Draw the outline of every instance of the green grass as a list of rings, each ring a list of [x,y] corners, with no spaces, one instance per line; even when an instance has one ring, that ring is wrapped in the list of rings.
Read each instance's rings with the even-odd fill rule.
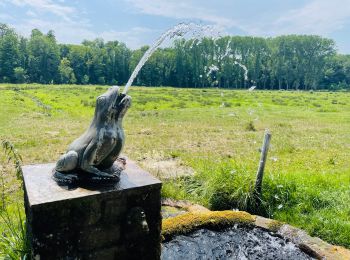
[[[20,259],[30,259],[29,254],[30,251],[29,246],[29,242],[26,235],[26,228],[23,214],[22,210],[23,206],[21,207],[17,206],[15,209],[12,204],[12,207],[8,207],[4,210],[0,212],[0,219],[2,224],[1,231],[2,234],[0,238],[0,259],[11,259],[15,260]]]
[[[277,219],[305,229],[312,235],[317,236],[331,243],[350,247],[350,132],[350,93],[265,91],[243,91],[211,89],[141,88],[132,86],[130,93],[133,99],[133,105],[125,118],[124,125],[127,137],[124,153],[155,174],[154,168],[149,167],[149,160],[163,161],[176,159],[178,163],[193,168],[195,176],[164,180],[163,196],[192,200],[214,209],[244,209]],[[107,86],[31,85],[0,85],[0,137],[12,141],[21,154],[25,164],[55,161],[71,141],[80,135],[89,124],[94,110],[95,97],[107,90]],[[266,127],[273,133],[266,166],[263,188],[263,205],[257,209],[251,205],[251,194],[259,159],[259,152]],[[23,200],[18,183],[14,182],[6,188],[11,191],[10,202]]]

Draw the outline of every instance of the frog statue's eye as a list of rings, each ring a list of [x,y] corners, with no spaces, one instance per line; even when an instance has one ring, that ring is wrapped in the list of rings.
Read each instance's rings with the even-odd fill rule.
[[[96,105],[100,107],[105,105],[106,101],[106,98],[103,96],[99,96],[96,101]]]

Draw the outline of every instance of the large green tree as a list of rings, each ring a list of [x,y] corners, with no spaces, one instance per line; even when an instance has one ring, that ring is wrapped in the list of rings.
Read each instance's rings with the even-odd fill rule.
[[[60,61],[59,69],[58,67],[60,78],[60,83],[64,83],[65,84],[70,83],[75,84],[76,82],[76,78],[73,70],[70,65],[70,61],[65,57]]]
[[[59,82],[59,77],[58,68],[60,61],[60,51],[53,33],[51,31],[46,35],[36,29],[34,29],[31,34],[30,39],[28,43],[28,71],[31,82],[50,83]]]
[[[207,38],[200,40],[178,40],[170,47],[158,49],[145,64],[134,82],[135,85],[157,86],[162,85],[181,87],[247,88],[253,86],[262,89],[350,89],[350,65],[349,56],[336,54],[334,40],[312,35],[286,35],[270,38],[244,36],[226,36],[215,39]],[[29,39],[20,36],[5,24],[0,24],[0,82],[24,82],[57,83],[98,84],[120,85],[125,84],[144,53],[150,47],[146,46],[131,51],[125,44],[118,41],[105,42],[101,39],[86,41],[79,45],[65,44],[58,44],[52,30],[45,34],[34,28]]]
[[[19,49],[18,42],[19,44],[18,36],[15,32],[4,24],[0,24],[0,81],[5,82],[15,82],[15,76],[14,71],[17,66],[20,65],[19,58]]]

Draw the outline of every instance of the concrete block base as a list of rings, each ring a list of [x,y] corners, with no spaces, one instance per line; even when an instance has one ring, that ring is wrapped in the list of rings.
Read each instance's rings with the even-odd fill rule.
[[[128,161],[126,168],[121,175],[120,182],[112,186],[99,187],[94,189],[90,187],[59,187],[52,178],[52,170],[55,164],[46,164],[23,166],[25,190],[25,205],[27,220],[28,233],[31,243],[33,259],[160,259],[161,205],[161,182],[157,179],[137,166],[134,162]]]

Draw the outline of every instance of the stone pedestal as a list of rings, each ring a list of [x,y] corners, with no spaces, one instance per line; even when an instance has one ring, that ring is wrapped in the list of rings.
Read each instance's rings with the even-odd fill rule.
[[[98,187],[97,189],[77,187],[70,187],[70,189],[58,186],[52,178],[52,170],[55,164],[28,165],[23,167],[25,190],[25,205],[27,220],[28,233],[31,243],[33,258],[38,259],[143,259],[160,259],[161,207],[161,182],[157,179],[141,169],[134,162],[128,161],[126,168],[121,175],[121,179],[119,183],[113,186]]]

